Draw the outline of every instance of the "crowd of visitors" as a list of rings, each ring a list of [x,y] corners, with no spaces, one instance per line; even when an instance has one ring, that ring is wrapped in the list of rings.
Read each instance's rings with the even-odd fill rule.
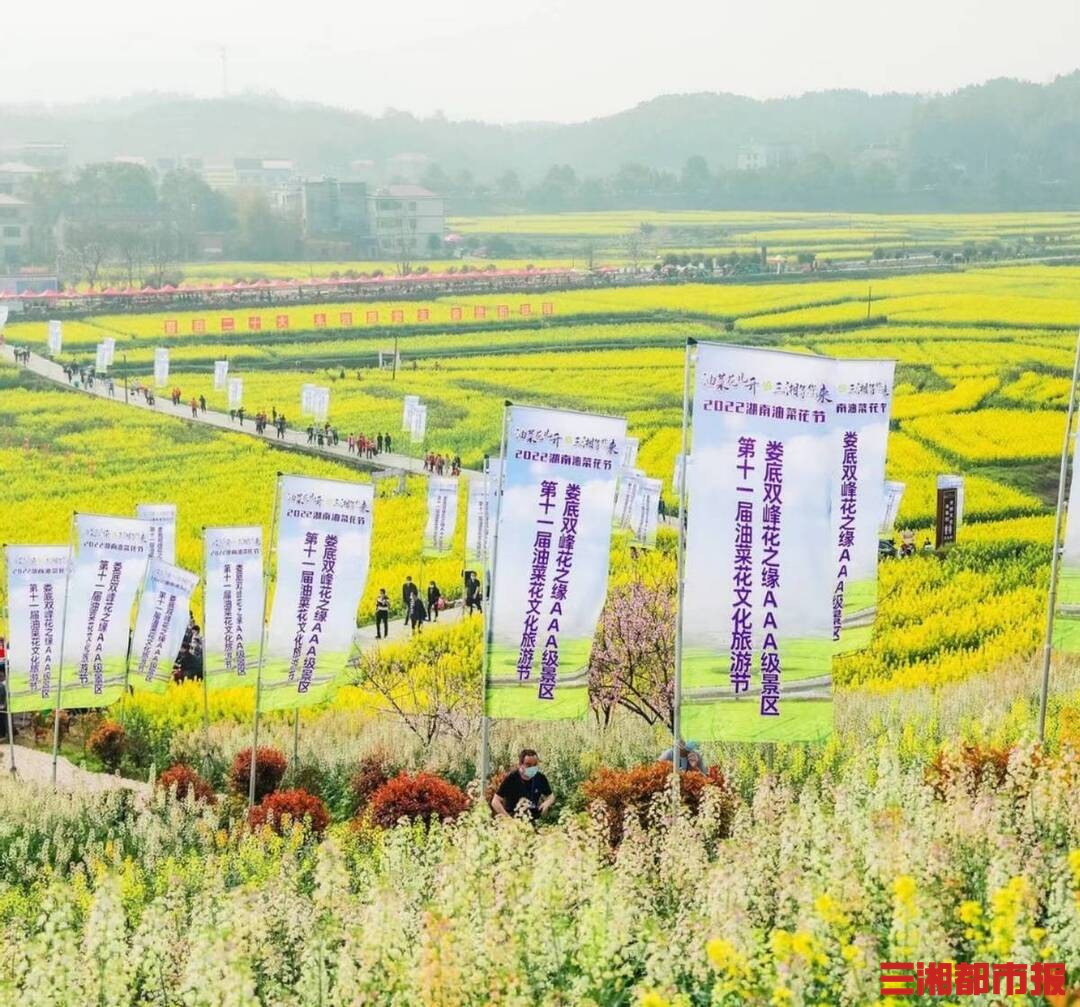
[[[354,453],[361,457],[372,459],[379,454],[391,451],[391,435],[387,433],[378,433],[374,438],[363,434],[349,435],[347,439],[347,448],[350,453]]]
[[[456,455],[450,458],[439,453],[428,452],[424,460],[424,470],[432,474],[441,476],[445,474],[448,468],[450,476],[459,476],[461,472],[461,461],[460,456]]]

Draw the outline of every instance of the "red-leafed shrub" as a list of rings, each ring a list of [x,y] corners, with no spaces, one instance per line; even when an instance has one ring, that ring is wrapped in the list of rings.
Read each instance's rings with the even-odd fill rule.
[[[111,771],[116,771],[124,754],[126,737],[124,729],[118,722],[106,720],[100,723],[87,740],[87,745],[91,753],[95,756]]]
[[[177,799],[185,800],[189,794],[193,796],[194,800],[200,803],[212,804],[216,802],[216,796],[211,785],[192,768],[184,764],[176,764],[163,772],[157,779],[157,787],[167,792],[174,791]]]
[[[268,823],[279,834],[291,827],[292,823],[303,823],[316,835],[322,835],[330,821],[330,816],[324,801],[302,789],[295,789],[271,793],[262,800],[260,804],[250,810],[249,823],[253,829]]]
[[[469,801],[465,793],[458,787],[435,775],[422,772],[412,775],[404,772],[382,785],[372,796],[369,805],[372,819],[376,824],[386,828],[392,827],[401,819],[430,821],[434,818],[439,820],[454,819],[468,809]]]
[[[259,801],[277,789],[287,769],[287,759],[283,753],[273,747],[260,747],[257,752],[255,783],[255,800]],[[245,797],[249,794],[251,767],[251,749],[247,748],[240,751],[235,757],[230,772],[231,788],[238,794]]]
[[[625,814],[634,813],[642,826],[648,826],[648,814],[656,795],[671,791],[671,764],[664,761],[634,767],[628,770],[600,768],[582,786],[582,793],[589,803],[599,803],[603,808],[611,844],[617,845],[623,836]],[[713,766],[706,775],[692,770],[679,773],[680,796],[683,803],[696,815],[708,788],[716,788],[720,796],[722,817],[721,834],[727,836],[735,804],[735,796],[720,770]]]
[[[350,784],[355,800],[357,810],[362,812],[369,804],[372,797],[390,778],[384,757],[379,752],[365,757],[360,760],[356,771],[351,778]]]
[[[932,787],[937,798],[944,800],[949,790],[958,782],[962,783],[966,792],[973,795],[988,781],[995,787],[1001,787],[1006,781],[1009,761],[1012,751],[1010,747],[983,746],[976,743],[963,745],[958,751],[940,750],[926,769],[925,780]]]

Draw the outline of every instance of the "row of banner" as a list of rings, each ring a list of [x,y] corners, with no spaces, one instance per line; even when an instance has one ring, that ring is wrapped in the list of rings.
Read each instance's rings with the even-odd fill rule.
[[[132,688],[164,692],[188,624],[191,599],[200,577],[176,566],[177,508],[172,504],[139,504],[135,518],[76,514],[73,546],[6,546],[10,622],[9,677],[12,712],[111,705],[121,695],[126,681]],[[367,580],[372,524],[373,485],[289,476],[280,478],[276,519],[277,584],[265,636],[261,709],[291,707],[320,701],[343,671],[353,645],[357,611]],[[204,671],[208,690],[254,683],[263,641],[265,560],[262,528],[254,526],[204,529]],[[451,555],[458,517],[458,479],[432,478],[428,485],[428,516],[422,548],[425,558]],[[482,567],[492,536],[492,483],[487,476],[469,481],[465,563]],[[133,605],[135,609],[134,631],[128,640]]]
[[[360,312],[340,311],[337,315],[337,325],[344,327],[359,324]],[[222,316],[217,319],[220,332],[237,332],[238,319],[233,316]],[[260,315],[251,315],[238,321],[245,322],[248,331],[263,331],[265,319]],[[190,320],[190,333],[203,334],[208,331],[207,319],[196,317]],[[287,313],[279,313],[274,316],[273,325],[278,331],[291,328],[290,317]],[[176,319],[166,319],[163,324],[163,333],[170,336],[180,334],[180,322]],[[330,323],[330,315],[325,312],[315,312],[312,319],[312,327],[317,328],[327,327]],[[406,321],[405,309],[391,309],[387,314],[390,324],[400,324]],[[484,305],[473,305],[469,314],[474,319],[485,319],[489,317],[489,307]],[[511,316],[511,306],[507,304],[497,304],[491,317],[506,319]],[[378,309],[364,311],[364,324],[379,324],[382,317]],[[467,311],[461,306],[450,306],[449,321],[463,321]],[[430,308],[415,308],[415,321],[420,324],[431,321]],[[517,305],[517,314],[521,317],[531,317],[534,313],[533,304],[527,302]],[[555,312],[554,302],[542,302],[539,313],[544,316],[552,316]]]
[[[893,386],[893,361],[855,361],[699,342],[696,346],[687,458],[677,466],[679,498],[685,506],[680,705],[685,737],[763,741],[818,739],[832,730],[832,659],[867,644],[876,603],[879,531],[893,523],[904,486],[885,481],[885,459]],[[468,483],[465,562],[489,577],[486,711],[494,718],[546,719],[583,716],[587,710],[589,654],[607,595],[612,529],[628,528],[633,543],[654,543],[661,485],[635,468],[637,446],[623,418],[508,404],[502,458]],[[103,706],[119,697],[126,679],[133,688],[165,688],[197,577],[175,567],[175,510],[141,510],[136,518],[77,516],[75,546],[8,548],[13,710],[44,709],[59,705]],[[260,527],[205,530],[203,650],[208,689],[249,683],[261,663],[261,710],[317,703],[345,675],[367,578],[372,532],[372,485],[288,476],[279,479],[276,517],[276,588],[263,631],[265,555]],[[449,556],[458,518],[458,479],[431,477],[422,554]],[[133,605],[138,607],[128,663],[127,631]],[[406,402],[403,422],[412,424],[419,402]]]

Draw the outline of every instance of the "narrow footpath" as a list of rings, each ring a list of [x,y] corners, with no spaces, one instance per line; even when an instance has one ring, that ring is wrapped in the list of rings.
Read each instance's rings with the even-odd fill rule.
[[[426,475],[422,458],[396,453],[381,453],[371,460],[349,452],[346,443],[320,446],[308,443],[306,431],[287,427],[283,439],[272,426],[263,434],[256,434],[253,415],[248,414],[242,423],[230,419],[228,414],[208,409],[193,417],[189,399],[176,407],[166,395],[156,396],[154,406],[148,406],[143,395],[131,392],[126,395],[126,403],[129,407],[164,415],[193,424],[199,424],[234,433],[243,434],[282,447],[344,462],[364,470],[391,475],[409,474]],[[76,387],[69,382],[60,364],[31,351],[28,363],[19,363],[21,368],[68,390],[115,402],[125,403],[125,391],[122,379],[113,379],[113,394],[108,393],[108,377],[95,379],[94,388]],[[4,344],[0,349],[0,359],[15,365],[14,346]],[[467,478],[479,478],[482,474],[474,470],[462,469],[462,475]]]

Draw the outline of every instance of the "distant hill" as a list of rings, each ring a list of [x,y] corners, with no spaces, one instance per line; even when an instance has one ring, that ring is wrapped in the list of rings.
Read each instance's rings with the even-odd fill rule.
[[[739,150],[749,144],[783,146],[820,176],[823,157],[840,193],[845,187],[842,171],[886,170],[898,180],[881,183],[882,193],[947,190],[959,199],[967,187],[998,204],[1071,204],[1080,190],[1080,70],[1043,86],[1001,78],[944,95],[893,94],[871,95],[856,91],[830,91],[762,101],[726,93],[663,95],[616,114],[570,125],[537,123],[506,125],[418,117],[396,110],[377,117],[325,106],[251,95],[209,100],[150,94],[123,100],[52,108],[0,106],[0,134],[4,146],[30,141],[65,141],[77,162],[132,155],[154,158],[193,155],[212,161],[244,156],[292,158],[304,172],[342,174],[353,159],[380,162],[398,153],[423,154],[449,176],[465,171],[489,181],[510,169],[528,186],[540,180],[552,164],[569,164],[579,178],[611,176],[628,162],[678,174],[690,156],[701,156],[714,174],[735,170]],[[814,201],[804,194],[793,201]]]

